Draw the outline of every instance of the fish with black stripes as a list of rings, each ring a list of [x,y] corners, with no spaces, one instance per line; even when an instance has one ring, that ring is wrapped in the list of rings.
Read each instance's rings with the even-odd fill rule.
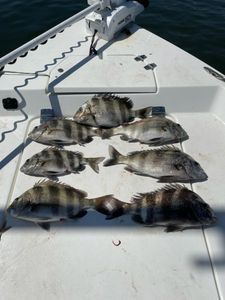
[[[82,145],[88,143],[92,141],[94,136],[98,136],[98,129],[79,124],[73,120],[69,119],[61,118],[53,118],[42,124],[33,128],[33,129],[28,135],[29,138],[34,141],[40,143],[53,146],[59,146],[77,144]]]
[[[106,160],[103,164],[105,167],[120,164],[126,164],[125,170],[129,171],[138,175],[149,176],[157,179],[161,182],[192,182],[205,181],[208,177],[198,162],[194,160],[191,156],[183,152],[179,149],[173,146],[165,146],[155,149],[150,150],[138,151],[131,152],[126,155],[123,155],[117,151],[114,147],[110,145],[109,150],[110,159]]]
[[[62,183],[57,183],[50,180],[44,180],[37,183],[14,200],[7,210],[7,213],[13,217],[24,220],[30,221],[36,223],[44,229],[49,230],[51,222],[81,218],[87,214],[87,210],[92,209],[101,212],[106,211],[107,203],[111,204],[118,200],[113,197],[113,195],[107,195],[91,199],[87,199],[87,192],[83,191]],[[117,205],[115,212],[111,211],[114,217],[118,214],[120,214],[120,210]]]
[[[132,110],[133,106],[133,102],[127,97],[121,97],[108,93],[104,94],[96,94],[93,98],[86,102],[78,109],[73,118],[78,123],[96,127],[110,128],[118,126],[125,123],[133,121],[136,117],[140,118],[144,118],[149,115],[150,115],[152,111],[152,107],[148,107],[136,110]]]
[[[127,203],[112,199],[108,199],[108,204],[102,212],[106,215],[108,219],[113,218],[116,216],[131,215],[133,221],[150,227],[159,226],[166,227],[165,232],[180,231],[189,228],[204,226],[209,226],[215,224],[217,219],[211,207],[197,194],[186,187],[178,184],[169,184],[155,191],[147,193],[142,193],[135,195],[132,199],[131,203]]]
[[[35,154],[30,158],[26,160],[22,167],[21,166],[20,171],[28,175],[33,176],[39,176],[48,177],[52,179],[59,176],[66,175],[72,173],[78,173],[85,169],[87,164],[97,173],[99,173],[99,163],[104,160],[104,157],[88,158],[84,157],[82,153],[80,152],[69,151],[64,149],[53,147],[49,147]]]
[[[176,123],[169,119],[164,117],[156,116],[151,117],[136,121],[132,123],[124,124],[118,127],[109,129],[102,129],[100,132],[101,137],[104,139],[109,138],[115,135],[120,135],[121,140],[124,140],[130,142],[139,142],[143,144],[147,144],[150,146],[159,146],[173,143],[182,142],[188,139],[188,135],[184,129],[182,128],[180,124]]]

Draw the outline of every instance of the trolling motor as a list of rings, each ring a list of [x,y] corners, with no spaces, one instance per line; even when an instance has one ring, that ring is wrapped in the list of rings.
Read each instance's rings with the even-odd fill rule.
[[[92,5],[96,3],[100,3],[100,8],[96,11],[92,12],[85,17],[86,23],[86,28],[88,33],[93,35],[97,34],[101,38],[105,40],[110,41],[114,37],[117,32],[119,32],[127,25],[132,21],[135,21],[136,16],[141,13],[144,9],[149,4],[148,0],[138,0],[134,1],[120,0],[88,0],[88,4]]]
[[[138,0],[134,1],[124,0],[88,0],[89,7],[80,12],[52,28],[8,54],[1,58],[0,59],[0,75],[6,64],[10,63],[14,64],[19,56],[25,57],[28,51],[37,49],[38,46],[43,43],[44,44],[49,38],[53,38],[58,33],[63,31],[67,27],[72,25],[77,22],[86,17],[86,25],[88,33],[93,35],[93,41],[96,33],[99,37],[108,41],[112,39],[116,33],[126,26],[130,22],[135,20],[135,17],[145,9],[143,8],[148,6],[148,0]],[[91,44],[90,52],[95,54],[95,50]]]

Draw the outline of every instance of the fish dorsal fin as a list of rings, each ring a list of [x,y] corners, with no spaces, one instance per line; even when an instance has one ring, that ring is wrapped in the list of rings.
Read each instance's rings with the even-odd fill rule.
[[[66,188],[68,188],[73,189],[75,192],[79,194],[82,198],[86,198],[88,195],[85,191],[78,189],[75,188],[63,182],[61,182],[57,183]]]
[[[172,184],[167,184],[161,188],[160,188],[154,192],[163,191],[176,190],[186,188],[184,185],[176,183],[170,183]]]
[[[63,150],[65,149],[55,146],[49,146],[45,148],[40,152],[46,151],[47,149],[47,151],[50,150],[56,150],[61,151],[59,150]]]
[[[162,187],[151,192],[144,193],[140,193],[136,194],[132,197],[132,202],[137,203],[146,196],[151,197],[155,196],[158,193],[166,191],[171,191],[171,192],[176,190],[183,189],[187,189],[187,187],[183,185],[175,183],[171,183],[173,184],[168,184]]]
[[[138,193],[134,195],[133,195],[131,199],[131,203],[138,203],[143,199],[144,195],[148,194],[146,193],[147,194],[143,193]]]
[[[155,149],[155,151],[172,151],[177,152],[175,151],[179,152],[182,152],[181,149],[180,149],[177,147],[173,145],[166,145],[162,146],[158,148]],[[154,149],[153,150],[154,152]]]
[[[152,150],[150,149],[148,150],[138,150],[140,151],[136,150],[138,151],[133,151],[128,153],[127,156],[129,155],[133,155],[143,153],[148,153],[154,151],[152,148]]]
[[[73,190],[75,192],[80,195],[81,198],[85,198],[89,195],[84,191],[79,189],[77,189],[63,182],[57,182],[47,179],[43,179],[45,180],[40,180],[36,183],[35,183],[34,187],[41,186],[47,186],[49,185],[54,186],[59,188],[60,187],[68,188]]]
[[[51,150],[55,150],[63,152],[70,152],[74,154],[74,155],[78,155],[83,157],[83,153],[78,151],[75,151],[67,150],[63,148],[55,146],[50,146],[48,147],[47,147],[41,151],[42,153],[42,151]]]
[[[34,187],[40,186],[47,185],[50,183],[52,183],[54,182],[50,180],[45,178],[46,179],[41,179],[34,184]]]
[[[118,102],[123,104],[126,105],[127,109],[131,109],[133,107],[133,103],[131,99],[127,97],[120,97],[115,95],[111,93],[105,93],[103,94],[98,94],[93,97],[93,99],[96,98],[102,98],[103,100],[110,101],[118,101]]]
[[[167,191],[172,191],[185,188],[188,189],[185,186],[177,183],[170,183],[172,184],[167,184],[160,188],[153,191],[148,194],[151,195],[155,195],[157,193]]]
[[[138,153],[145,153],[158,152],[158,153],[166,151],[170,151],[182,153],[182,151],[178,148],[172,145],[164,145],[166,146],[162,146],[158,148],[152,149],[143,150],[137,151],[139,150],[130,152],[126,155],[140,154]]]

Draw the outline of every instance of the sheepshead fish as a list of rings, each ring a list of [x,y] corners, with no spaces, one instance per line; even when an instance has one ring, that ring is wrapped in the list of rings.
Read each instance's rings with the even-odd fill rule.
[[[181,142],[188,139],[188,136],[184,129],[178,124],[164,117],[153,116],[148,118],[114,128],[110,129],[102,129],[100,134],[104,140],[104,138],[109,138],[115,135],[121,135],[121,139],[130,142],[139,142],[143,144],[147,144],[151,146],[158,146],[173,143]]]
[[[98,174],[99,170],[98,164],[105,159],[103,157],[89,158],[85,158],[81,152],[75,152],[57,148],[55,147],[47,148],[27,159],[23,166],[19,170],[28,175],[34,176],[55,177],[72,173],[78,173],[85,169],[86,163]]]
[[[130,213],[134,221],[151,226],[166,226],[166,232],[175,231],[179,231],[185,228],[205,225],[205,226],[214,224],[216,220],[215,214],[208,204],[197,194],[185,187],[177,184],[168,185],[154,192],[139,194],[133,197],[133,203],[126,206],[124,213]]]
[[[50,119],[50,120],[40,125],[35,127],[28,135],[29,138],[36,142],[48,145],[63,145],[80,144],[80,145],[91,142],[93,140],[93,136],[97,136],[98,134],[97,130],[83,125],[79,124],[72,120],[59,118]]]
[[[149,115],[152,111],[152,107],[149,107],[138,110],[132,110],[133,102],[129,98],[125,97],[122,98],[111,94],[97,94],[90,100],[84,103],[78,110],[73,117],[75,121],[81,124],[98,127],[112,128],[125,123],[132,121],[136,117],[143,118]]]
[[[49,180],[45,180],[35,184],[33,187],[26,191],[20,196],[14,200],[12,204],[7,208],[7,213],[16,218],[33,222],[39,225],[44,229],[48,230],[50,227],[50,222],[58,221],[83,217],[87,212],[88,209],[94,209],[97,211],[104,211],[104,206],[108,203],[113,203],[117,200],[111,195],[107,195],[99,198],[87,199],[87,193],[78,189],[76,189],[66,184],[58,183]],[[114,213],[115,217],[119,210],[118,206]]]
[[[119,153],[116,149],[109,145],[109,150],[110,158],[104,162],[104,166],[109,166],[119,164],[126,164],[125,170],[132,172],[138,175],[141,175],[153,177],[159,179],[159,182],[194,182],[203,181],[208,178],[206,174],[199,164],[190,156],[184,153],[177,148],[170,146],[166,146],[156,149],[152,150],[138,151],[130,152],[125,156]]]

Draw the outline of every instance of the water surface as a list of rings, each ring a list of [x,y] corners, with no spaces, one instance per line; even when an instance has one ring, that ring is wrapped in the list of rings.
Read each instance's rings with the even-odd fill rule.
[[[166,39],[211,65],[225,74],[225,0],[175,0],[171,1],[161,0],[151,0],[149,8],[138,18],[137,23],[156,34]],[[34,0],[30,1],[22,0],[0,0],[1,13],[0,24],[0,35],[1,39],[0,48],[0,57],[45,31],[79,11],[87,6],[86,1],[82,0],[78,1],[72,0],[47,0]]]

